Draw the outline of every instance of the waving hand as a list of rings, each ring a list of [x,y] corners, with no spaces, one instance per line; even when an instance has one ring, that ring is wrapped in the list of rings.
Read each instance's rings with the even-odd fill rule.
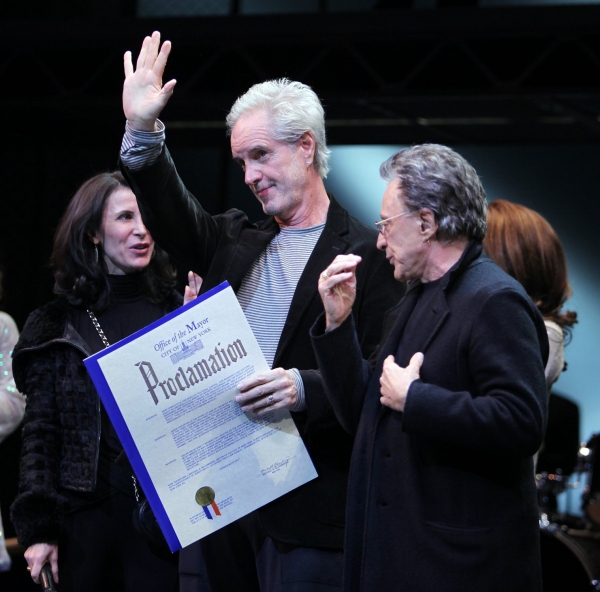
[[[145,38],[134,71],[131,52],[127,51],[124,56],[124,63],[125,79],[123,91],[123,109],[130,126],[137,130],[144,131],[155,131],[157,118],[171,96],[176,83],[174,79],[163,85],[162,78],[171,48],[171,41],[165,41],[160,47],[160,33],[156,31],[151,36]]]

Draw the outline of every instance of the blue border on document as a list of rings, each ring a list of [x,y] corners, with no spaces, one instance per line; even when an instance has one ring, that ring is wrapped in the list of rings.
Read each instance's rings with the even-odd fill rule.
[[[118,435],[129,460],[155,515],[171,551],[176,553],[182,546],[169,519],[130,432],[101,369],[98,362],[104,356],[117,350],[128,343],[136,339],[200,303],[229,287],[229,283],[225,281],[190,302],[113,345],[85,359],[84,363]]]

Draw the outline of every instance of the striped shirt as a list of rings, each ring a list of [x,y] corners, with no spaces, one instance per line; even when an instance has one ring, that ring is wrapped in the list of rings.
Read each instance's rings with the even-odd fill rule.
[[[127,168],[132,171],[137,171],[153,164],[157,161],[161,153],[165,140],[165,125],[159,120],[157,120],[157,131],[149,132],[136,130],[131,127],[127,121],[126,126],[126,130],[122,140],[121,151],[121,159]]]
[[[269,366],[271,369],[280,338],[299,279],[325,225],[324,223],[310,228],[282,228],[251,266],[238,291],[237,297],[253,332]],[[121,148],[121,159],[128,169],[136,171],[153,164],[159,158],[165,139],[165,125],[157,119],[158,131],[148,132],[135,130],[127,124]],[[294,377],[298,393],[296,403],[290,410],[299,411],[305,408],[305,394],[303,382],[297,368],[290,369]]]
[[[325,223],[310,228],[282,228],[257,259],[253,263],[243,281],[237,295],[238,300],[270,366],[272,366],[276,351],[296,287],[308,260],[321,234]]]

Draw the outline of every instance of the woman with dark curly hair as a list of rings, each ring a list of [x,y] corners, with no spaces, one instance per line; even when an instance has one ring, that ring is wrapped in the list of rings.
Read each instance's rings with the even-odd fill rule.
[[[569,338],[571,328],[577,321],[577,313],[572,311],[562,311],[563,305],[572,293],[568,278],[565,254],[560,241],[552,227],[540,214],[522,205],[499,199],[491,202],[488,207],[486,235],[483,244],[486,254],[502,269],[521,283],[543,317],[548,334],[550,349],[549,358],[545,369],[546,381],[549,390],[565,367],[564,358],[565,337]]]
[[[112,345],[181,305],[181,297],[174,291],[175,273],[163,251],[156,246],[143,221],[134,195],[119,172],[98,174],[84,183],[71,200],[57,228],[51,260],[57,298],[31,314],[14,351],[13,366],[17,387],[28,396],[23,431],[20,489],[11,514],[20,543],[27,547],[25,554],[33,580],[38,583],[41,566],[48,561],[62,591],[169,591],[178,589],[176,558],[154,556],[145,540],[132,527],[132,513],[136,505],[132,473],[115,430],[84,367],[83,359],[106,347],[98,326]]]

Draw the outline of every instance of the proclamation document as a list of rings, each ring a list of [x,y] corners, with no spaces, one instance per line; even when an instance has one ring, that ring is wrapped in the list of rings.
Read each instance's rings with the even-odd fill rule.
[[[86,359],[85,363],[172,552],[196,541],[315,478],[317,474],[288,410],[272,412],[258,418],[251,413],[243,413],[235,399],[239,382],[254,373],[269,370],[268,366],[231,287],[226,282],[127,338]]]

